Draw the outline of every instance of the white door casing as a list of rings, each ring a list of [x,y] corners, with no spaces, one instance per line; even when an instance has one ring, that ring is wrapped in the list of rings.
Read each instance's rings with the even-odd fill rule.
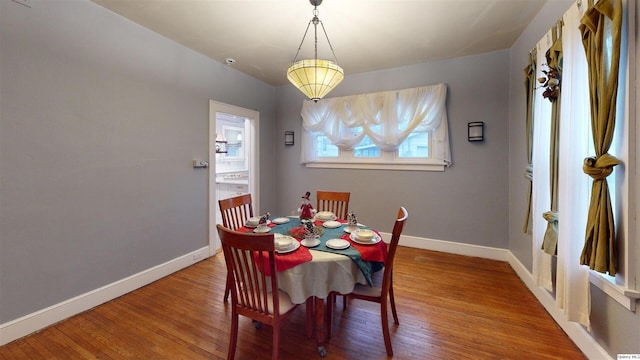
[[[210,100],[209,139],[209,183],[208,188],[209,194],[208,198],[209,240],[209,256],[212,256],[220,250],[221,245],[216,228],[216,213],[218,210],[218,201],[216,193],[216,150],[215,146],[216,130],[216,121],[217,113],[222,113],[229,114],[249,119],[249,131],[245,135],[248,141],[244,142],[249,145],[248,154],[248,161],[249,179],[248,188],[252,198],[254,212],[259,213],[259,183],[258,179],[259,173],[259,112],[257,111],[243,108]]]

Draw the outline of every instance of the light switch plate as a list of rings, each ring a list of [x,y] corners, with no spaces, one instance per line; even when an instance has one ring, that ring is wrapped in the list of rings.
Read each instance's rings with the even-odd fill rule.
[[[207,161],[201,160],[193,160],[193,168],[208,168],[209,164]]]

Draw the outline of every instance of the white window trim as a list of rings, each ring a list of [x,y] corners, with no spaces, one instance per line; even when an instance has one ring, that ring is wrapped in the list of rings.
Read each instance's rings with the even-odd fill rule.
[[[413,163],[405,163],[397,162],[393,163],[383,162],[360,162],[356,163],[345,161],[333,160],[331,161],[327,161],[307,163],[305,167],[312,168],[329,168],[350,169],[395,170],[427,171],[444,172],[446,166],[444,163],[435,161],[424,162],[419,164]]]
[[[339,155],[336,157],[318,157],[316,160],[305,163],[306,167],[311,168],[327,168],[350,169],[394,170],[425,171],[444,172],[447,165],[444,161],[430,158],[432,157],[409,157],[401,158],[398,154],[398,149],[394,152],[386,152],[380,149],[381,157],[356,157],[353,151],[338,149]],[[311,146],[315,147],[315,136],[311,136],[313,143]],[[429,145],[432,141],[432,136],[429,132]]]
[[[589,279],[590,283],[597,287],[610,297],[622,305],[629,310],[635,312],[636,308],[636,300],[640,298],[640,292],[615,283],[613,278],[589,269]]]

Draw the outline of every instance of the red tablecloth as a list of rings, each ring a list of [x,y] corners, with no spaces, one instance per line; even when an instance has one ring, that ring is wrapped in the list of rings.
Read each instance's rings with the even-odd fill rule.
[[[350,242],[351,246],[360,252],[363,260],[367,261],[380,262],[385,263],[387,256],[387,245],[382,240],[375,244],[370,245],[357,243],[351,239],[349,234],[344,234],[341,238]],[[376,230],[375,232],[381,237],[381,236]]]
[[[312,256],[308,248],[301,245],[297,250],[287,253],[280,254],[278,253],[275,254],[275,259],[276,271],[279,272],[287,270],[298,265],[312,260]],[[270,270],[268,266],[264,266],[268,264],[268,258],[266,255],[264,258],[264,262],[262,269],[266,269],[264,273],[266,276],[270,276]],[[256,256],[256,260],[258,260],[257,253]]]

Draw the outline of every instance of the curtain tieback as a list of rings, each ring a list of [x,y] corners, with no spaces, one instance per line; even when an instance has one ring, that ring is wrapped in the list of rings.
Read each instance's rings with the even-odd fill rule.
[[[524,176],[526,180],[532,181],[533,179],[533,168],[532,164],[528,164],[528,165],[525,169]]]
[[[583,166],[583,172],[591,177],[595,180],[602,180],[609,176],[613,171],[613,167],[621,163],[621,161],[615,157],[607,153],[606,153],[598,157],[588,157],[584,159]]]
[[[550,210],[551,211],[544,212],[543,215],[542,215],[545,220],[550,223],[553,222],[557,223],[558,221],[558,216],[559,218],[558,212]]]

